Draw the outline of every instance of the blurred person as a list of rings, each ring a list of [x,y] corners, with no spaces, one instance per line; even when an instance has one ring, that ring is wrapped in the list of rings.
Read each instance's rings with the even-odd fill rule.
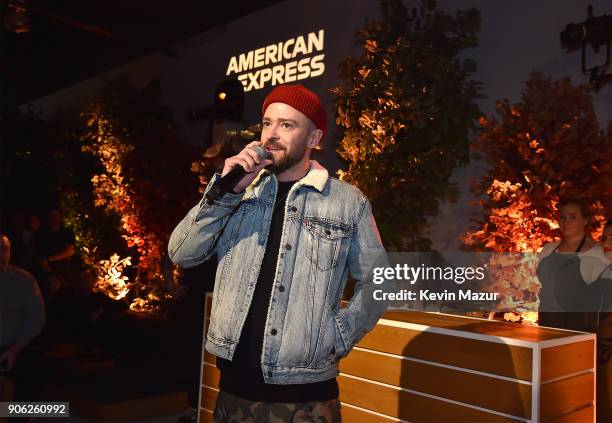
[[[76,275],[74,282],[69,285],[64,282],[61,275],[51,274],[50,278],[52,290],[50,297],[47,302],[48,318],[48,329],[45,334],[46,341],[50,344],[57,342],[74,340],[80,342],[99,342],[106,333],[106,324],[111,322],[126,309],[126,305],[120,301],[115,301],[101,293],[93,291],[96,280],[95,274],[89,269],[81,269]]]
[[[15,386],[15,399],[21,401],[34,400],[36,395],[34,388],[38,386],[35,380],[37,376],[32,365],[32,355],[28,348],[33,340],[40,334],[45,322],[45,305],[35,279],[27,272],[9,264],[11,253],[11,245],[7,236],[1,234],[0,241],[0,368],[14,380]]]
[[[24,241],[27,248],[30,245],[31,241],[36,233],[39,231],[42,225],[40,219],[40,217],[34,214],[28,215],[28,219],[27,225],[24,231]]]
[[[32,241],[39,230],[40,230],[41,226],[40,218],[36,214],[32,214],[27,217],[27,224],[23,231],[23,237],[25,249],[25,255],[22,268],[33,274],[37,280],[42,291],[46,278],[45,273],[37,256],[33,246]]]
[[[71,283],[71,259],[76,253],[74,234],[68,229],[63,226],[63,219],[60,209],[56,208],[52,208],[48,211],[47,226],[43,229],[39,231],[33,236],[32,243],[33,250],[37,257],[44,272],[61,275],[66,283]]]
[[[8,227],[5,232],[11,243],[11,264],[20,268],[24,268],[27,260],[26,247],[27,228],[25,224],[25,215],[23,211],[18,209],[11,214]]]

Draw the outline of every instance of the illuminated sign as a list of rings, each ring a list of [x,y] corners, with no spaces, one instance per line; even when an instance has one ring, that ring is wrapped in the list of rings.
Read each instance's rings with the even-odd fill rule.
[[[226,75],[238,74],[238,79],[243,84],[245,92],[264,88],[267,84],[274,86],[278,84],[289,83],[322,75],[325,70],[323,48],[324,50],[324,30],[320,28],[319,32],[313,32],[263,47],[231,57],[227,68]]]

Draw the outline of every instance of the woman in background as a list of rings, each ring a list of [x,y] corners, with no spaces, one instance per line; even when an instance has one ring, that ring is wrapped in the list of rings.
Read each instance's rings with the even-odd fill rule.
[[[600,279],[610,262],[606,257],[601,244],[597,243],[590,235],[591,214],[588,206],[578,199],[569,199],[560,202],[558,207],[560,240],[545,245],[540,255],[540,260],[537,270],[537,275],[542,287],[540,291],[540,325],[544,326],[581,331],[597,332],[599,312],[605,301],[602,282],[594,283]]]

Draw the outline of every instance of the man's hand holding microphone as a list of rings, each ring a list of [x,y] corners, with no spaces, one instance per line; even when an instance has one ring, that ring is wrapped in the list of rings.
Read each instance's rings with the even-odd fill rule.
[[[224,167],[221,175],[222,177],[216,186],[209,190],[206,196],[208,200],[214,201],[227,192],[238,193],[242,192],[257,176],[260,170],[273,163],[266,151],[261,141],[253,141],[246,146],[240,153],[225,160]]]

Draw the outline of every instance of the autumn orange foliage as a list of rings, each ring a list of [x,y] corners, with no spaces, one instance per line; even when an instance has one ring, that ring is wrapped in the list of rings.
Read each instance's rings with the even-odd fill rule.
[[[135,198],[137,196],[124,174],[123,163],[134,147],[121,138],[127,136],[124,129],[118,123],[105,113],[104,105],[96,105],[88,113],[87,127],[90,131],[87,142],[82,146],[82,150],[91,154],[99,159],[104,168],[104,172],[93,176],[92,181],[96,206],[103,207],[109,212],[119,214],[121,218],[121,228],[128,247],[136,247],[138,254],[137,266],[139,271],[138,278],[152,279],[154,275],[161,272],[160,266],[163,244],[155,232],[145,230],[142,220],[141,211]]]
[[[592,100],[587,88],[573,85],[568,78],[556,81],[542,77],[539,73],[533,73],[526,83],[520,103],[511,104],[506,100],[497,101],[498,118],[485,116],[480,119],[481,132],[473,147],[475,153],[485,159],[489,167],[487,174],[475,184],[476,191],[485,198],[480,201],[483,211],[483,216],[476,229],[465,234],[464,241],[472,250],[511,253],[518,253],[511,256],[515,262],[497,266],[492,262],[492,269],[498,268],[499,272],[494,275],[498,283],[490,289],[509,294],[508,309],[515,309],[523,303],[536,302],[540,284],[536,277],[537,258],[535,254],[520,254],[538,252],[544,244],[558,238],[557,203],[563,197],[579,197],[591,206],[594,218],[593,235],[597,238],[600,234],[605,211],[609,211],[612,198],[612,133],[605,134],[600,130],[593,107]],[[492,255],[501,261],[505,255]]]
[[[599,237],[605,213],[610,211],[612,196],[612,132],[605,134],[600,130],[594,110],[592,100],[587,88],[573,85],[569,78],[556,81],[542,77],[539,73],[533,73],[527,82],[520,103],[511,104],[506,100],[497,101],[498,117],[480,118],[481,134],[473,145],[475,152],[485,158],[489,166],[487,175],[477,182],[476,190],[485,197],[482,201],[483,217],[477,230],[467,233],[465,243],[474,249],[498,252],[536,252],[546,243],[557,238],[557,204],[562,197],[578,197],[591,205],[594,218],[594,236]]]

